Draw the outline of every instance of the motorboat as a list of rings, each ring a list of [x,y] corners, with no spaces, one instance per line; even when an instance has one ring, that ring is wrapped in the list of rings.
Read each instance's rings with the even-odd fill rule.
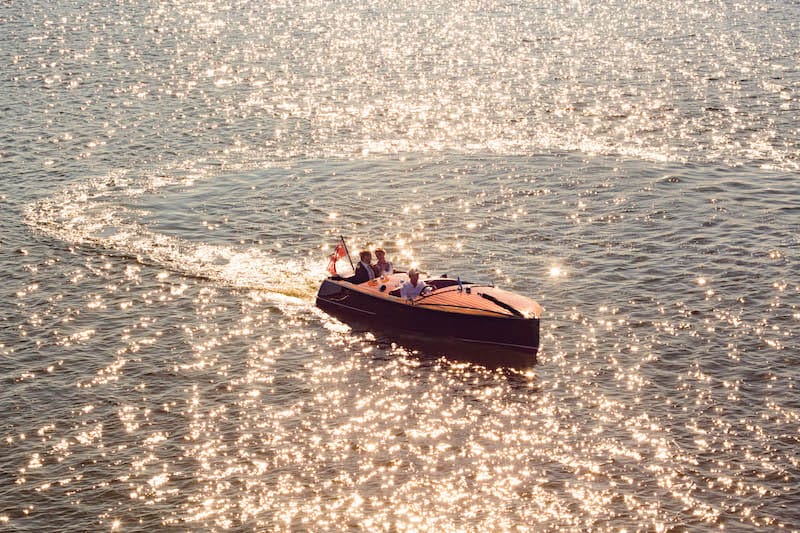
[[[378,329],[382,332],[396,332],[404,338],[438,340],[469,348],[473,353],[477,350],[489,360],[495,354],[503,353],[505,361],[510,352],[517,355],[509,360],[522,366],[534,363],[539,345],[539,332],[542,309],[535,300],[486,284],[466,282],[445,276],[422,279],[431,288],[429,292],[410,300],[401,297],[400,288],[409,278],[406,272],[396,272],[357,285],[339,276],[330,276],[323,281],[317,294],[316,303],[318,307],[346,322],[356,321]]]

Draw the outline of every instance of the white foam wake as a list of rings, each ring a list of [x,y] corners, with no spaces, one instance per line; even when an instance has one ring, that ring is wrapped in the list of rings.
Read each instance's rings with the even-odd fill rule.
[[[36,231],[72,245],[87,246],[129,257],[141,263],[154,265],[183,275],[207,279],[238,289],[265,291],[286,297],[307,301],[314,293],[324,275],[324,261],[305,261],[276,259],[263,249],[256,247],[242,247],[190,241],[177,235],[168,235],[153,231],[141,222],[143,211],[123,205],[132,198],[153,193],[164,187],[181,184],[189,184],[204,176],[203,172],[181,177],[167,177],[163,175],[137,179],[122,173],[101,178],[94,178],[72,184],[26,207],[24,214],[25,222]]]

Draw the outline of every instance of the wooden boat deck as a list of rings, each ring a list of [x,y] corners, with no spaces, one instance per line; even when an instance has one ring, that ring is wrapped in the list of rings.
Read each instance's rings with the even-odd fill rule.
[[[400,286],[409,279],[405,273],[396,273],[382,278],[356,285],[347,283],[354,290],[379,298],[406,305],[447,312],[481,316],[498,316],[528,318],[541,318],[541,307],[532,299],[494,287],[463,282],[463,290],[459,290],[458,281],[447,278],[420,279],[435,288],[432,293],[418,297],[411,301],[399,297]]]

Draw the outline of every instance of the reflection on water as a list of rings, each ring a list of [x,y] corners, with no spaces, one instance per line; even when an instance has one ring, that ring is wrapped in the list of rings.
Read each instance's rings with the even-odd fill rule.
[[[25,0],[0,7],[0,44],[5,66],[0,82],[0,271],[4,281],[0,309],[0,530],[39,531],[181,529],[253,531],[608,530],[797,529],[800,421],[794,343],[800,324],[797,182],[797,4],[577,3],[290,4],[241,2],[105,3]],[[542,346],[536,366],[509,368],[341,323],[312,306],[328,252],[341,234],[352,249],[382,244],[396,264],[497,284],[543,303]]]
[[[23,260],[26,282],[13,297],[17,319],[13,341],[4,340],[3,355],[14,363],[5,400],[12,415],[5,434],[9,480],[31,503],[3,514],[7,524],[37,524],[60,500],[72,503],[72,511],[53,522],[61,526],[98,520],[106,527],[123,529],[154,524],[208,528],[305,530],[310,529],[483,529],[527,527],[588,529],[706,527],[735,522],[751,526],[793,524],[793,511],[772,506],[796,479],[797,418],[789,341],[798,325],[798,288],[790,283],[791,227],[760,225],[791,204],[791,183],[774,174],[757,189],[732,176],[708,197],[702,181],[673,167],[653,170],[652,179],[629,186],[640,165],[558,158],[473,160],[452,157],[379,163],[412,180],[428,206],[455,206],[411,232],[404,229],[418,216],[370,196],[375,216],[400,222],[381,237],[391,253],[411,249],[417,262],[500,282],[545,303],[539,364],[532,367],[489,365],[442,346],[345,325],[312,306],[333,234],[372,235],[357,222],[327,217],[351,182],[321,187],[300,181],[275,190],[288,169],[170,180],[130,195],[135,186],[100,195],[96,183],[82,182],[29,207],[26,220],[37,229],[72,246],[48,258],[37,244]],[[269,208],[310,190],[309,233],[289,234],[280,216],[268,219]],[[445,171],[475,177],[461,181],[473,200],[451,202],[453,192],[426,176]],[[99,235],[93,223],[130,217],[112,235]],[[333,173],[326,162],[303,162],[306,174]],[[544,223],[521,226],[516,213],[534,213]],[[739,205],[742,189],[755,201],[753,211]],[[335,172],[357,172],[359,163],[340,162]],[[464,232],[465,222],[482,226],[480,231]]]

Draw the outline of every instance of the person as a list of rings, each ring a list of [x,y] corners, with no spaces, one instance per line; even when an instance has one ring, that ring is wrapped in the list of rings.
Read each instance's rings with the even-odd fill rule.
[[[372,264],[372,253],[368,250],[362,250],[359,255],[360,260],[355,269],[355,274],[346,280],[352,283],[357,284],[363,283],[371,280],[375,278],[375,272],[374,267]]]
[[[413,268],[408,271],[409,280],[403,283],[400,290],[401,298],[411,300],[431,290],[431,287],[419,280],[419,271],[415,268]]]
[[[392,263],[386,260],[385,251],[383,248],[376,248],[375,253],[377,260],[376,264],[374,265],[376,277],[381,277],[393,273],[393,267]]]

